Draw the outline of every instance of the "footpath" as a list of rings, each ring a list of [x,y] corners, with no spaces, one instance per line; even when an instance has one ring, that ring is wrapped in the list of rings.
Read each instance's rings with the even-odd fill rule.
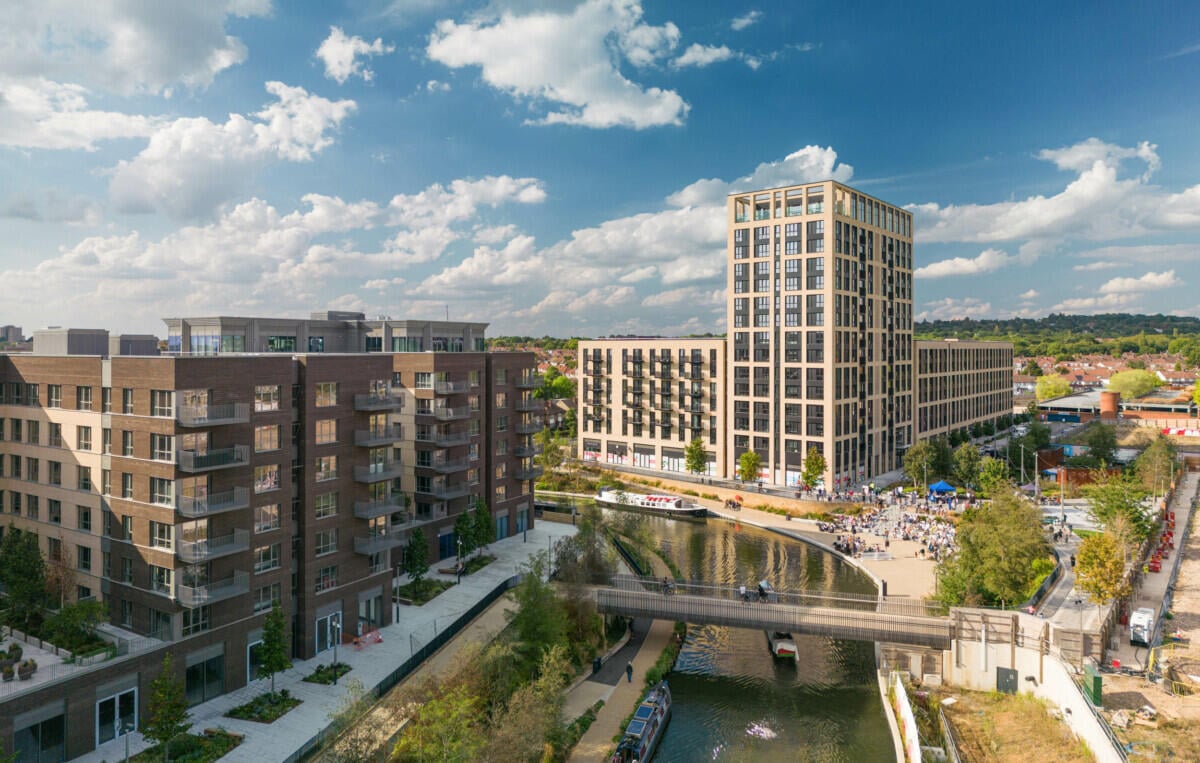
[[[223,763],[261,763],[290,760],[317,734],[330,725],[330,716],[336,712],[349,694],[345,682],[355,678],[368,689],[374,689],[410,656],[520,570],[536,552],[548,550],[555,540],[576,533],[572,525],[541,521],[527,532],[492,543],[486,552],[497,559],[421,607],[396,606],[395,623],[381,629],[382,642],[355,649],[351,643],[343,643],[337,651],[337,661],[349,664],[352,670],[335,685],[321,685],[302,681],[319,666],[333,661],[334,650],[328,650],[309,660],[295,661],[291,669],[275,675],[276,690],[287,689],[303,703],[270,725],[224,717],[227,711],[269,690],[269,680],[260,679],[189,709],[194,734],[216,726],[244,736],[244,742],[222,759]],[[458,649],[467,643],[487,641],[504,626],[503,600],[498,600],[405,680],[420,676],[422,670],[436,670],[454,660]],[[125,737],[119,737],[74,760],[85,763],[124,760]],[[153,745],[137,731],[128,736],[131,756]],[[453,575],[432,574],[433,578],[453,580]]]

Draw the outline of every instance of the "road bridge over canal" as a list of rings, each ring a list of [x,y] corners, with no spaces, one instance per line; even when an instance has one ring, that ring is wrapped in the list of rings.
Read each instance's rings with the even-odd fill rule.
[[[670,592],[665,592],[662,581],[630,575],[616,575],[610,585],[595,588],[597,608],[600,613],[680,621],[700,625],[705,624],[815,635],[852,640],[877,641],[949,649],[955,632],[953,621],[928,602],[910,598],[814,592],[771,592],[763,602],[752,589],[747,602],[734,587],[676,583],[670,584]]]

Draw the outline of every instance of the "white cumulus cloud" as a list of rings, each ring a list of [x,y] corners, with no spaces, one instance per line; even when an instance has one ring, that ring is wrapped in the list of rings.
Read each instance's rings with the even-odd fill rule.
[[[996,271],[1012,263],[1017,259],[1001,250],[993,249],[986,249],[974,258],[958,257],[943,260],[918,268],[914,272],[914,277],[921,278],[937,278],[967,275],[976,275]]]
[[[735,58],[737,54],[727,46],[714,46],[695,43],[687,48],[682,54],[671,62],[672,67],[678,69],[690,67],[705,67],[714,63],[725,61]]]
[[[122,138],[147,137],[160,127],[164,120],[154,117],[91,109],[88,104],[88,91],[81,85],[56,82],[42,78],[16,79],[0,76],[0,145],[39,149],[75,149],[94,150],[97,142]]]
[[[374,75],[372,70],[365,67],[361,59],[390,53],[394,51],[394,46],[384,44],[381,38],[377,38],[371,43],[358,36],[349,36],[339,27],[331,26],[329,35],[321,44],[315,54],[323,62],[326,77],[343,84],[350,78],[356,76],[368,82],[372,80]]]
[[[751,10],[744,14],[731,20],[730,24],[730,28],[735,31],[741,31],[756,23],[761,19],[762,15],[761,11],[757,10]]]
[[[929,302],[924,305],[925,309],[913,317],[918,321],[953,320],[968,318],[978,319],[989,317],[992,311],[992,306],[990,302],[986,302],[974,297],[958,298],[947,297],[943,299]]]
[[[1098,290],[1103,294],[1115,294],[1138,293],[1146,291],[1163,289],[1181,285],[1181,280],[1177,278],[1174,269],[1157,273],[1149,271],[1139,278],[1121,277],[1112,279],[1102,285]]]
[[[640,129],[657,126],[682,124],[690,107],[676,91],[638,84],[623,75],[620,66],[622,59],[637,67],[647,67],[671,52],[679,38],[678,29],[671,22],[658,27],[644,24],[642,6],[635,0],[586,0],[568,12],[540,11],[520,15],[507,11],[496,18],[460,22],[440,20],[425,50],[429,58],[452,68],[479,67],[484,83],[520,99],[529,99],[535,109],[546,103],[550,109],[528,121],[537,124],[568,124],[595,128],[626,127]]]

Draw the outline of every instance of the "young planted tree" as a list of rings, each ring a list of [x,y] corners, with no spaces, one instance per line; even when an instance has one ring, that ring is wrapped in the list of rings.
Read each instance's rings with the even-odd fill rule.
[[[451,761],[461,763],[477,760],[486,740],[482,727],[482,703],[465,685],[459,684],[424,702],[418,715],[406,726],[393,751],[391,760],[397,763],[425,763],[435,761]]]
[[[1117,447],[1117,440],[1115,427],[1101,423],[1092,425],[1085,440],[1089,448],[1089,455],[1102,464],[1111,464]]]
[[[45,565],[38,543],[36,534],[21,531],[10,524],[0,544],[0,581],[7,594],[7,610],[10,624],[18,626],[23,630],[28,630],[30,622],[42,612],[46,599],[46,580]]]
[[[958,551],[939,566],[939,600],[952,605],[981,601],[987,603],[1011,603],[1023,600],[1038,572],[1034,563],[1048,556],[1049,550],[1041,525],[1040,512],[1028,502],[1011,493],[1002,492],[995,496],[987,510],[974,509],[965,513],[958,527]]]
[[[464,559],[475,549],[475,528],[474,511],[464,511],[457,516],[454,525],[454,531],[459,553]]]
[[[471,514],[473,521],[472,525],[473,541],[474,547],[482,552],[492,542],[496,539],[496,529],[495,522],[488,507],[483,499],[479,498],[476,502],[475,510]]]
[[[1157,492],[1170,483],[1171,479],[1180,471],[1177,465],[1178,454],[1174,443],[1167,437],[1159,433],[1146,449],[1138,458],[1135,466],[1137,474],[1144,488],[1153,492]]]
[[[289,656],[289,642],[286,616],[279,603],[276,601],[264,620],[260,650],[260,662],[257,677],[270,679],[271,683],[270,693],[275,696],[275,674],[291,667]]]
[[[562,437],[548,428],[543,428],[540,432],[533,434],[534,443],[541,447],[541,454],[536,457],[537,462],[544,470],[548,474],[560,468],[566,459],[566,447]]]
[[[568,626],[565,613],[558,600],[556,589],[545,579],[549,561],[547,552],[539,552],[525,568],[522,582],[513,589],[513,597],[518,606],[517,610],[508,615],[523,651],[538,658],[554,645],[566,645]]]
[[[977,448],[969,443],[963,443],[954,451],[954,463],[953,476],[959,485],[971,489],[976,489],[979,485],[979,474],[982,458]]]
[[[166,652],[159,673],[150,686],[151,697],[148,706],[148,716],[141,726],[143,736],[160,744],[163,750],[163,760],[168,761],[170,741],[190,730],[188,706],[183,683],[175,674],[171,652]]]
[[[980,490],[986,495],[991,497],[1007,490],[1011,492],[1012,483],[1011,483],[1008,465],[1002,460],[990,457],[983,457],[980,462],[978,470],[978,483]]]
[[[329,716],[335,734],[326,755],[326,759],[339,763],[357,763],[374,759],[375,751],[387,734],[383,728],[382,718],[371,711],[375,703],[374,695],[357,679],[351,678],[345,681],[345,693],[339,705]]]
[[[750,482],[758,481],[761,467],[761,457],[754,450],[748,450],[739,457],[738,469],[739,476],[743,481]]]
[[[1050,375],[1048,376],[1041,376],[1037,379],[1035,391],[1035,396],[1038,401],[1043,401],[1068,395],[1071,393],[1071,387],[1069,381],[1062,376],[1056,375]]]
[[[1163,382],[1154,374],[1145,370],[1128,370],[1113,374],[1109,379],[1108,390],[1119,392],[1121,399],[1125,400],[1139,397],[1160,386]]]
[[[1114,533],[1105,532],[1090,535],[1083,539],[1077,554],[1077,561],[1075,570],[1077,587],[1088,594],[1093,604],[1101,605],[1129,594],[1130,588],[1124,577],[1125,569],[1125,554],[1120,541]]]
[[[805,488],[810,489],[814,488],[823,477],[827,468],[826,460],[820,451],[814,446],[810,446],[805,456],[801,474],[801,479]]]
[[[1083,487],[1083,493],[1089,500],[1088,513],[1102,527],[1114,531],[1125,546],[1136,546],[1148,537],[1154,526],[1154,517],[1141,506],[1146,493],[1141,485],[1123,475],[1097,470],[1093,475],[1093,481]]]
[[[708,469],[708,460],[703,441],[701,437],[696,437],[688,443],[685,449],[685,466],[688,472],[698,476],[706,473]]]
[[[403,562],[403,570],[409,577],[413,584],[414,589],[421,587],[421,583],[429,569],[429,547],[422,530],[418,527],[412,530],[404,551]]]
[[[935,455],[933,447],[927,439],[917,442],[908,449],[903,457],[902,468],[905,477],[913,483],[914,487],[919,486],[929,478],[937,475],[934,463]],[[929,489],[926,483],[922,489]]]

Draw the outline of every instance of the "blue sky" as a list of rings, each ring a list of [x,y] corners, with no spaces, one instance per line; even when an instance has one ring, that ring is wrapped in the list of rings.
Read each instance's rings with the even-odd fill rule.
[[[724,330],[724,196],[731,191],[834,177],[915,212],[918,315],[929,319],[1123,311],[1200,315],[1200,8],[1184,3],[1063,2],[1054,4],[653,2],[649,0],[408,0],[157,2],[18,0],[0,22],[0,323],[83,326],[160,333],[164,316],[228,314],[297,315],[331,307],[382,315],[491,321],[493,334],[685,333]]]

